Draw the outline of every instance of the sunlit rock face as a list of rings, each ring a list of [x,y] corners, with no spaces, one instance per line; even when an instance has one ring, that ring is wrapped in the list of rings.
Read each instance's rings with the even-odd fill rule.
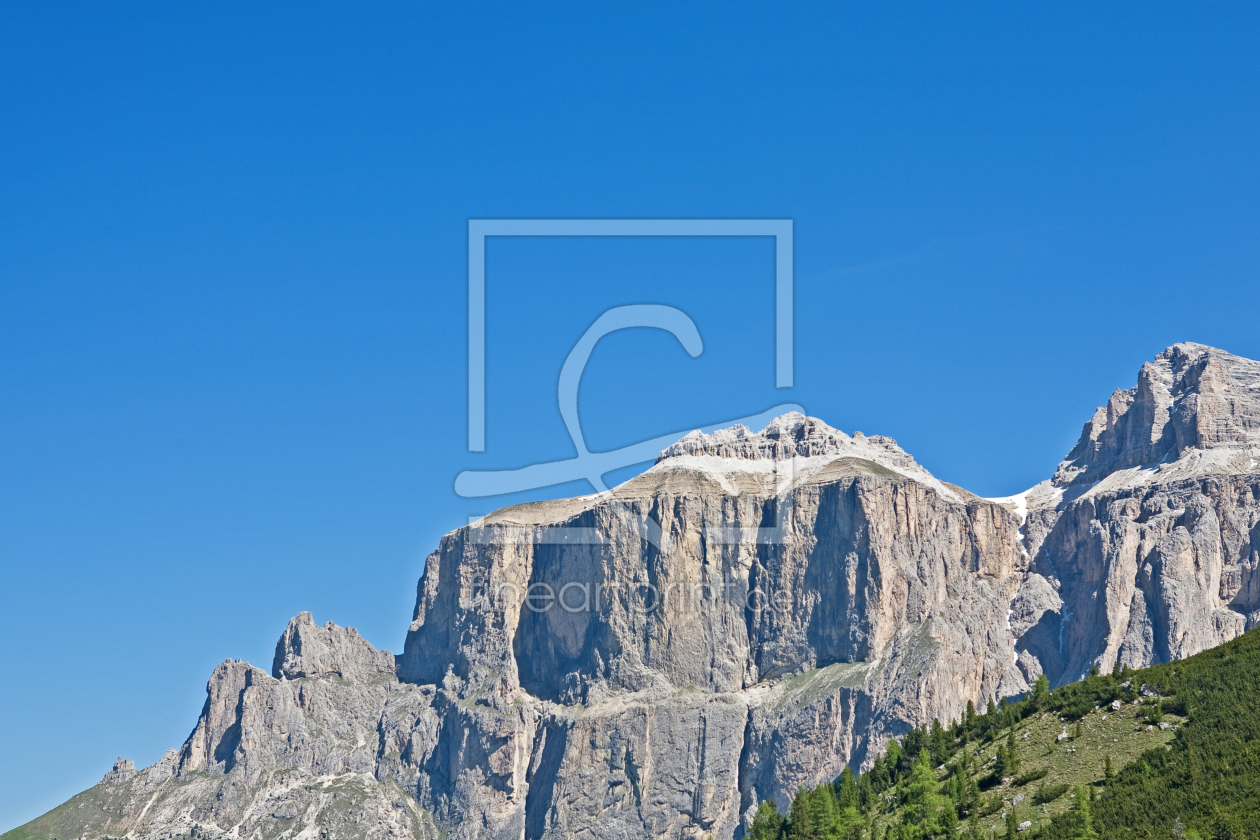
[[[1257,579],[1260,511],[1260,363],[1198,344],[1177,344],[1143,366],[1136,387],[1114,393],[1106,406],[1099,408],[1052,480],[1029,491],[1027,540],[1035,554],[1033,569],[1056,583],[1063,605],[1049,613],[1027,645],[1056,683],[1077,679],[1095,665],[1107,670],[1117,661],[1134,667],[1184,657],[1233,638],[1260,620],[1260,583]]]
[[[932,476],[889,438],[844,433],[798,413],[778,418],[765,429],[691,433],[665,451],[651,469],[608,494],[515,506],[448,534],[428,560],[404,650],[396,660],[349,630],[298,615],[280,638],[271,673],[229,661],[211,675],[206,707],[183,749],[139,772],[122,760],[101,784],[47,817],[57,836],[170,837],[190,830],[235,836],[526,838],[732,838],[764,798],[785,804],[798,786],[833,779],[846,764],[858,767],[913,725],[960,716],[967,702],[1024,692],[1042,672],[1058,684],[1119,662],[1135,666],[1186,656],[1229,639],[1260,620],[1260,364],[1200,345],[1179,343],[1142,368],[1135,388],[1114,393],[1049,480],[1008,499],[982,499]]]
[[[1028,571],[1016,513],[933,479],[890,439],[845,435],[812,418],[788,414],[757,435],[743,429],[689,436],[665,452],[653,468],[608,495],[511,507],[447,536],[429,562],[398,674],[406,682],[440,685],[453,696],[519,715],[524,750],[496,774],[461,770],[490,792],[527,778],[526,836],[569,836],[618,818],[634,836],[729,836],[762,798],[786,800],[799,784],[827,778],[922,720],[960,715],[968,699],[1026,690],[1007,613]],[[527,599],[539,593],[556,596],[546,609]]]

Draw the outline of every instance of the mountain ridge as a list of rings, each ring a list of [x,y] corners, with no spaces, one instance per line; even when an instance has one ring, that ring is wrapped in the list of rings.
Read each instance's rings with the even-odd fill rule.
[[[279,640],[271,673],[232,660],[216,667],[198,724],[182,749],[142,772],[119,765],[80,835],[98,837],[120,826],[132,837],[175,837],[193,829],[215,837],[377,836],[531,838],[580,836],[731,837],[743,832],[763,799],[785,805],[795,790],[871,762],[887,742],[934,718],[959,718],[967,702],[1025,693],[1042,673],[1060,685],[1096,667],[1139,666],[1187,656],[1233,638],[1260,621],[1260,364],[1202,345],[1178,343],[1142,367],[1135,387],[1113,393],[1051,478],[1016,496],[987,500],[935,478],[890,438],[845,433],[798,413],[777,418],[757,433],[741,427],[684,437],[663,452],[653,467],[606,494],[510,507],[444,536],[426,564],[403,652],[378,651],[352,631],[299,614]]]

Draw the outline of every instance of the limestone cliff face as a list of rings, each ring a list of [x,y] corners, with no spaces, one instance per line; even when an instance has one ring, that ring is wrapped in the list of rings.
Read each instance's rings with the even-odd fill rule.
[[[1084,429],[1081,438],[1057,470],[1052,483],[1060,488],[1103,480],[1116,473],[1138,467],[1149,469],[1192,455],[1181,471],[1224,473],[1247,462],[1226,455],[1248,456],[1260,446],[1260,363],[1201,345],[1186,343],[1174,345],[1143,366],[1135,388],[1115,391],[1106,406],[1099,408]]]
[[[442,685],[454,695],[504,710],[538,708],[537,723],[520,718],[528,756],[525,836],[573,836],[581,825],[596,833],[615,819],[633,836],[731,836],[756,802],[770,797],[785,802],[800,783],[816,783],[925,719],[960,715],[968,699],[1027,689],[1006,615],[1028,567],[1015,513],[937,482],[889,439],[850,437],[797,414],[779,419],[758,436],[741,429],[711,437],[691,436],[664,454],[654,468],[606,496],[520,506],[448,535],[428,563],[398,675],[409,683]],[[520,764],[505,759],[496,771],[475,774],[484,791],[511,790],[506,804],[520,807]]]
[[[960,716],[966,703],[1025,691],[1040,672],[1060,683],[1119,661],[1135,666],[1191,654],[1232,638],[1260,617],[1260,364],[1199,345],[1174,345],[1142,369],[1136,388],[1112,395],[1050,480],[1010,499],[981,499],[932,476],[888,438],[844,434],[815,419],[788,414],[758,433],[739,427],[707,435],[692,433],[664,452],[654,467],[608,494],[512,507],[448,534],[428,560],[403,654],[377,651],[353,631],[300,615],[284,630],[270,674],[240,662],[225,662],[212,675],[202,716],[182,750],[141,772],[122,762],[78,804],[67,803],[55,836],[173,837],[197,823],[205,834],[236,836],[571,838],[732,838],[764,798],[785,804],[796,787],[835,777],[846,764],[859,766],[913,725]]]
[[[1080,440],[1059,467],[1053,479],[1025,493],[1028,542],[1035,555],[1032,569],[1054,582],[1063,605],[1048,604],[1038,627],[1022,644],[1057,683],[1077,679],[1095,665],[1108,670],[1118,661],[1133,667],[1183,657],[1233,638],[1260,620],[1256,570],[1260,557],[1260,470],[1260,363],[1200,345],[1178,343],[1142,367],[1136,388],[1116,392],[1085,426]]]

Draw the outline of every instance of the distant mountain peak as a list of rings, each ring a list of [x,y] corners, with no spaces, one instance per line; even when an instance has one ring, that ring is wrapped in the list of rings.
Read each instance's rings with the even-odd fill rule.
[[[818,419],[796,412],[791,412],[772,419],[762,431],[754,432],[744,425],[736,425],[707,434],[698,430],[690,433],[662,452],[657,462],[684,455],[704,455],[747,460],[771,459],[782,460],[786,458],[852,454],[855,447],[878,449],[909,464],[914,463],[913,458],[902,450],[892,438],[881,436],[866,437],[860,430],[851,436]]]
[[[1250,472],[1241,461],[1250,461],[1249,450],[1260,449],[1260,363],[1205,345],[1187,342],[1172,345],[1142,366],[1135,387],[1115,390],[1107,404],[1098,408],[1083,430],[1080,440],[1057,469],[1052,483],[1058,487],[1099,481],[1119,471],[1184,461],[1195,471]]]
[[[653,470],[676,468],[696,469],[712,474],[774,471],[777,464],[790,465],[792,470],[805,469],[797,475],[804,477],[812,470],[841,459],[852,458],[873,463],[913,480],[929,486],[948,499],[960,501],[958,493],[936,478],[890,437],[878,435],[868,436],[857,430],[851,436],[819,419],[796,412],[790,412],[774,419],[761,431],[755,433],[742,424],[718,430],[710,434],[695,430],[662,452]]]

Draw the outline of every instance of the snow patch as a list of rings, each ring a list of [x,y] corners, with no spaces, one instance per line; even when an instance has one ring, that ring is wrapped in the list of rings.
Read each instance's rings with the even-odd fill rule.
[[[1010,510],[1021,518],[1017,538],[1022,555],[1027,559],[1029,555],[1025,541],[1025,528],[1030,510],[1038,510],[1058,505],[1064,494],[1063,489],[1053,487],[1049,481],[1044,481],[1020,493],[1005,497],[992,497],[985,500]]]
[[[1034,491],[1037,487],[1033,487],[1018,494],[1006,497],[1001,497],[987,498],[986,500],[1010,509],[1020,517],[1020,524],[1021,528],[1025,524],[1028,513],[1028,495]]]
[[[776,477],[776,492],[784,493],[837,460],[851,458],[869,461],[909,479],[930,487],[943,497],[961,503],[961,496],[932,475],[890,438],[864,435],[857,431],[851,436],[820,421],[797,414],[789,414],[774,420],[761,432],[753,433],[741,426],[718,430],[710,435],[695,430],[664,451],[649,472],[683,469],[695,470],[711,477],[726,489],[729,485],[721,479],[741,473]],[[804,432],[798,440],[791,435],[798,431]]]

